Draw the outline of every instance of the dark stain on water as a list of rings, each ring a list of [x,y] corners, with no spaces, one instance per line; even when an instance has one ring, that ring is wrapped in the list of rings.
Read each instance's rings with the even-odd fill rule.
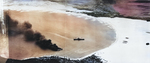
[[[123,41],[124,44],[127,44],[129,42],[127,41]]]
[[[150,20],[145,20],[148,22],[150,22]]]
[[[129,39],[129,37],[124,37],[127,39]]]
[[[146,45],[150,45],[150,43],[146,43]]]

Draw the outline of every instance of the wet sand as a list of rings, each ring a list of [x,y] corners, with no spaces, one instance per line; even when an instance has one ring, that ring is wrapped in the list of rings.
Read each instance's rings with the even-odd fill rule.
[[[63,49],[62,51],[58,51],[44,50],[41,49],[32,42],[33,43],[24,41],[24,37],[25,36],[21,35],[14,37],[9,37],[9,58],[16,59],[23,59],[33,57],[38,57],[46,55],[54,55],[72,58],[80,58],[92,53],[96,51],[100,50],[109,46],[113,43],[115,42],[115,31],[107,26],[108,25],[103,24],[98,21],[94,21],[86,20],[82,18],[78,18],[74,16],[70,16],[66,14],[60,13],[53,13],[47,12],[33,11],[23,12],[10,10],[8,11],[7,11],[9,16],[14,20],[16,20],[22,23],[26,21],[27,21],[32,24],[32,29],[39,32],[47,38],[52,40],[53,41],[51,42],[56,44]],[[82,41],[75,41],[72,39],[80,37],[78,38],[83,38],[86,40]]]

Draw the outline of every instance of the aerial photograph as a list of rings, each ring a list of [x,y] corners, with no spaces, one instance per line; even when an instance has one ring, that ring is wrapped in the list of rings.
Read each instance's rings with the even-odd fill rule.
[[[150,24],[150,0],[1,0],[0,3],[0,63],[150,63]]]

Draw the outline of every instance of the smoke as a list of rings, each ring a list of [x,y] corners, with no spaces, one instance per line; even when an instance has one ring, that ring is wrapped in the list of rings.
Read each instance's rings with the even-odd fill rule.
[[[26,30],[24,32],[24,36],[26,39],[24,40],[29,41],[36,41],[45,40],[45,38],[42,34],[41,36],[41,33],[37,32],[35,32],[31,29]]]
[[[39,46],[40,48],[44,50],[48,49],[54,51],[58,51],[63,50],[56,45],[57,44],[52,44],[50,39],[47,40],[41,33],[36,31],[36,32],[32,30],[32,24],[31,24],[28,22],[20,23],[16,20],[12,20],[6,13],[6,21],[8,24],[7,23],[8,28],[7,26],[8,30],[8,36],[10,37],[14,37],[19,35],[23,35],[26,42],[35,42],[35,45]]]

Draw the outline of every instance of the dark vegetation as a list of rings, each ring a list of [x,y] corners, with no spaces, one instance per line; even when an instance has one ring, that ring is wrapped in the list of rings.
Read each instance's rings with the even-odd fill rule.
[[[146,0],[138,0],[133,2],[140,3],[150,3],[150,1]]]
[[[96,17],[111,17],[111,18],[120,16],[122,16],[117,13],[108,13],[96,12],[82,12],[85,14]],[[109,12],[109,11],[108,10],[108,12]]]
[[[21,24],[22,23],[18,23],[18,21],[14,20],[12,20],[6,13],[5,19],[8,24],[7,23],[8,33],[9,38],[10,37],[14,37],[20,35],[22,35],[26,38],[24,40],[27,42],[35,42],[36,45],[40,47],[40,48],[44,50],[49,49],[49,50],[58,51],[63,50],[56,45],[57,44],[52,44],[50,39],[47,40],[40,32],[36,32],[32,30],[32,24],[28,23],[30,22],[25,22]]]
[[[114,0],[101,0],[106,4],[113,4],[117,2]]]
[[[103,63],[102,59],[97,57],[98,56],[93,55],[91,56],[90,56],[86,58],[79,60],[71,60],[66,58],[56,57],[58,56],[45,57],[35,58],[24,60],[20,60],[8,59],[6,63]]]
[[[94,8],[87,8],[91,11],[93,12],[82,12],[85,14],[96,17],[116,17],[121,16],[118,12],[114,10],[114,9],[111,5],[111,4],[115,4],[117,2],[114,0],[95,0],[96,3],[95,4],[93,7]],[[84,10],[85,10],[85,9],[84,8]]]

